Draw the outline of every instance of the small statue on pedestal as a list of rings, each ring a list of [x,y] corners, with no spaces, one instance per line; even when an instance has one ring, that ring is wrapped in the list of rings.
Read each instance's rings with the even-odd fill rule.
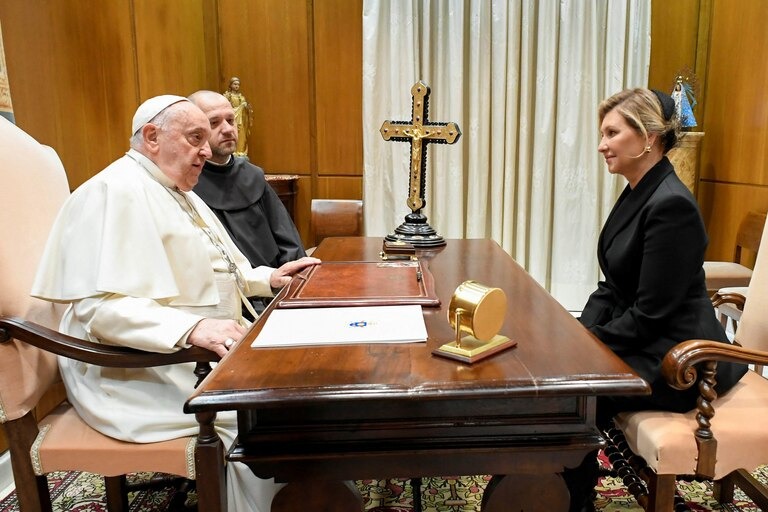
[[[229,82],[228,90],[223,93],[234,109],[235,111],[235,122],[238,132],[238,138],[236,150],[234,156],[247,156],[248,152],[248,137],[250,132],[252,109],[245,97],[240,91],[240,79],[237,77],[232,77]]]
[[[675,78],[675,84],[670,96],[674,99],[676,108],[676,114],[680,122],[681,128],[686,129],[696,127],[697,123],[693,113],[693,109],[696,105],[695,92],[696,80],[692,73],[688,77],[682,72]]]

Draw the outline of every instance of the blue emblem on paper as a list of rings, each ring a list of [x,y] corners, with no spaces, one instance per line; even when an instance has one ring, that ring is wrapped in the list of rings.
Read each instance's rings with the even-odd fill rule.
[[[351,327],[364,327],[368,325],[368,322],[364,321],[357,321],[353,322],[350,322],[349,325]]]

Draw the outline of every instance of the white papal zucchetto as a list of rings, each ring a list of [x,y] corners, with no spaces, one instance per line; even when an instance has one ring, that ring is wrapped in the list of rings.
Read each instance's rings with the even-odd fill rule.
[[[171,105],[183,101],[189,101],[187,98],[175,95],[161,95],[149,99],[142,103],[137,109],[132,122],[132,134],[136,134],[144,125],[148,123],[156,116],[165,109]]]

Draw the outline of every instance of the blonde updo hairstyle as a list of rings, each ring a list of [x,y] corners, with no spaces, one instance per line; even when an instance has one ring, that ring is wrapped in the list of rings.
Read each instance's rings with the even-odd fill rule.
[[[634,88],[621,91],[601,102],[598,109],[599,124],[602,124],[604,117],[610,112],[614,110],[624,118],[628,124],[647,140],[650,134],[656,134],[662,142],[664,155],[676,145],[679,137],[680,127],[679,121],[675,113],[674,101],[670,96],[658,91],[641,88]]]

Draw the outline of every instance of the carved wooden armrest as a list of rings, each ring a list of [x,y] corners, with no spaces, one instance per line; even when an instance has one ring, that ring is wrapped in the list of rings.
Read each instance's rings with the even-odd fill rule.
[[[688,340],[677,345],[667,353],[662,363],[662,372],[669,385],[681,390],[690,388],[697,380],[699,370],[703,376],[698,380],[700,396],[697,401],[697,411],[696,420],[698,427],[694,432],[699,452],[696,471],[698,475],[708,478],[714,478],[717,442],[712,432],[710,420],[716,412],[712,402],[718,397],[714,387],[716,383],[716,366],[718,361],[762,365],[768,364],[768,352],[744,348],[736,345],[706,340]]]
[[[768,352],[745,348],[731,344],[707,340],[688,340],[673,347],[666,355],[662,363],[662,372],[668,383],[673,387],[681,390],[689,388],[696,382],[698,374],[697,368],[693,365],[710,362],[715,363],[719,361],[761,365],[768,364]]]
[[[69,336],[30,321],[14,317],[0,317],[0,343],[5,343],[14,338],[39,348],[45,351],[98,366],[126,368],[137,368],[161,366],[186,362],[194,362],[198,363],[195,373],[201,381],[210,370],[210,363],[219,361],[220,357],[215,352],[195,346],[169,353],[150,352],[124,347],[95,343]]]
[[[717,292],[711,297],[712,305],[716,308],[724,304],[731,304],[737,307],[738,309],[743,311],[744,306],[746,299],[744,295],[737,293],[725,293]]]

